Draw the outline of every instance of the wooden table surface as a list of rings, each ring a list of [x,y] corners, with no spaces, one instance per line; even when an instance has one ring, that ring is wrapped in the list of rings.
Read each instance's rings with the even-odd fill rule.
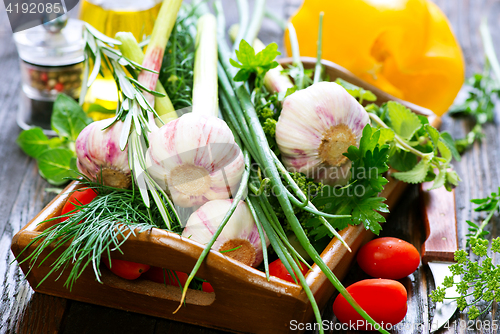
[[[39,176],[35,161],[23,154],[15,142],[20,131],[16,123],[21,87],[18,57],[3,3],[0,7],[0,233],[0,334],[9,333],[37,334],[48,333],[78,334],[83,333],[101,334],[124,333],[128,334],[193,333],[218,333],[222,332],[144,315],[136,314],[46,295],[34,293],[16,263],[10,249],[11,240],[14,234],[40,211],[55,195],[45,190],[51,186]],[[484,216],[475,213],[469,199],[485,197],[500,186],[500,129],[496,124],[486,126],[486,138],[481,144],[477,144],[465,154],[460,162],[453,163],[462,180],[456,191],[456,203],[458,223],[459,247],[465,247],[466,219],[477,220]],[[500,0],[436,0],[437,5],[447,14],[464,52],[467,68],[467,76],[482,70],[483,56],[481,41],[478,29],[482,17],[488,18],[498,55],[500,52]],[[392,213],[381,235],[399,237],[412,243],[419,249],[425,237],[418,207],[418,188],[411,186],[404,194],[398,206]],[[432,320],[434,306],[427,294],[435,288],[427,266],[420,266],[416,272],[402,281],[408,290],[408,313],[403,322],[409,325],[428,323]],[[300,3],[300,0],[272,0],[267,3],[273,12],[284,17],[290,16]],[[453,137],[463,137],[472,126],[465,120],[454,120],[445,116],[442,129],[450,132]],[[272,22],[265,19],[260,37],[266,42],[276,41],[281,45],[282,31]],[[438,333],[477,333],[483,331],[463,326],[468,319],[457,312],[451,320],[457,323],[462,319],[462,326],[442,330]],[[237,20],[235,0],[225,0],[224,4],[227,12],[235,15],[227,15],[228,25]],[[348,284],[365,277],[355,265],[343,283]],[[488,227],[493,236],[500,235],[497,229],[499,220],[496,216]],[[479,320],[500,320],[496,304],[493,311]],[[324,310],[324,319],[334,320],[330,302]],[[398,333],[421,333],[416,329],[399,331]]]

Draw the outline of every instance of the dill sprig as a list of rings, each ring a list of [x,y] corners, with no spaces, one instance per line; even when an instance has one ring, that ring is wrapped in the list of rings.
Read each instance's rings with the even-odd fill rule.
[[[63,217],[68,217],[65,221],[59,222],[46,229],[31,241],[25,250],[32,245],[37,245],[34,251],[22,262],[29,261],[30,268],[36,265],[40,266],[55,252],[60,249],[64,249],[51,266],[50,272],[40,281],[39,285],[54,273],[60,272],[56,280],[60,278],[65,270],[70,269],[69,275],[64,285],[70,289],[86,268],[91,264],[97,280],[101,282],[100,278],[101,274],[99,267],[102,256],[110,258],[111,252],[118,251],[122,253],[120,246],[129,238],[152,228],[165,228],[157,222],[164,222],[157,207],[147,208],[137,190],[118,189],[90,183],[91,187],[98,191],[99,195],[89,204],[81,205],[75,205],[75,210],[63,216],[50,219],[44,222],[56,221]],[[181,225],[174,225],[170,230],[177,233],[181,233]]]
[[[470,251],[469,255],[464,249],[456,251],[454,256],[456,263],[449,266],[452,276],[445,277],[443,284],[431,293],[431,299],[435,302],[442,302],[446,299],[455,299],[457,303],[458,308],[462,311],[467,308],[467,313],[470,319],[475,319],[490,310],[493,302],[500,302],[500,265],[494,265],[492,259],[487,253],[500,253],[500,237],[495,238],[490,242],[484,237],[488,234],[484,229],[490,221],[494,214],[498,213],[500,204],[500,187],[497,193],[494,192],[489,196],[483,199],[474,199],[470,202],[480,205],[474,210],[489,212],[485,220],[479,225],[466,221],[470,225],[467,244]],[[445,297],[446,289],[454,287],[454,285],[459,296],[455,297]]]
[[[195,36],[190,30],[195,29],[196,21],[193,17],[193,8],[184,7],[180,11],[165,51],[160,72],[159,80],[163,85],[175,109],[177,110],[192,106],[192,91],[194,74]]]

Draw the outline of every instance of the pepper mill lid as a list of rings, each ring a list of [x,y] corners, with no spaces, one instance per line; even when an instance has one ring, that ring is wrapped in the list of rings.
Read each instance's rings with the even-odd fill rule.
[[[43,66],[61,66],[72,65],[83,61],[84,57],[83,52],[85,44],[83,37],[83,21],[70,18],[69,20],[65,14],[54,19],[49,16],[44,16],[42,19],[43,24],[15,33],[14,38],[20,57],[23,61],[36,65]]]

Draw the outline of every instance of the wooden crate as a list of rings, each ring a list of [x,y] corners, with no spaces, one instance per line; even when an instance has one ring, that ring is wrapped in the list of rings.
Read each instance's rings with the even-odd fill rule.
[[[190,290],[187,295],[186,304],[177,314],[171,313],[177,308],[181,294],[179,287],[165,285],[142,279],[130,281],[119,278],[103,268],[102,283],[97,282],[92,269],[88,268],[76,282],[71,291],[63,286],[68,274],[63,274],[56,282],[57,272],[39,286],[39,282],[50,272],[50,265],[63,250],[57,250],[41,266],[35,265],[30,271],[28,262],[21,263],[21,267],[33,289],[38,292],[61,297],[198,325],[242,333],[290,333],[290,321],[294,320],[300,323],[314,321],[312,308],[301,286],[273,277],[268,282],[265,273],[245,265],[216,251],[210,252],[197,275],[211,283],[214,293]],[[113,254],[116,258],[189,273],[203,250],[202,245],[173,233],[157,229],[153,229],[129,238],[121,248],[125,255]],[[373,238],[373,234],[360,226],[350,226],[339,232],[352,249],[351,254],[335,237],[320,255],[340,280],[346,275],[360,246]],[[21,253],[34,237],[50,225],[42,222],[58,215],[71,192],[80,187],[79,182],[73,182],[20,231],[14,236],[11,249],[20,262],[35,249],[34,245]],[[439,127],[441,119],[428,110],[397,99],[361,81],[340,66],[324,60],[327,73],[332,80],[338,77],[369,90],[377,95],[379,103],[391,100],[399,101],[417,113],[427,116],[433,126]],[[324,306],[336,289],[316,265],[306,275],[306,279],[320,307]],[[388,206],[392,209],[407,185],[388,176],[389,182],[380,196],[386,197]],[[306,68],[314,68],[314,59],[302,58]],[[284,59],[281,63],[289,63],[291,59]],[[44,258],[50,251],[46,251],[40,258]]]

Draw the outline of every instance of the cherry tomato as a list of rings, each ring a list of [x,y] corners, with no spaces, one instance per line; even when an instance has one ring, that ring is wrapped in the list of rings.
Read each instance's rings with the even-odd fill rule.
[[[76,206],[81,206],[90,203],[97,195],[94,189],[90,188],[82,188],[73,192],[68,199],[63,207],[62,212],[61,210],[61,215],[65,215],[74,210],[75,210]],[[70,217],[61,217],[61,222],[66,220]],[[76,213],[76,211],[72,213]]]
[[[391,329],[393,325],[397,324],[405,317],[407,310],[407,292],[404,286],[397,281],[385,279],[367,279],[355,283],[346,288],[347,290],[362,308],[380,325],[385,329]],[[356,330],[378,330],[372,325],[366,322],[347,301],[342,295],[338,295],[333,305],[333,310],[338,320],[349,325],[350,329],[352,324]]]
[[[104,259],[105,265],[116,275],[120,277],[125,279],[132,280],[136,279],[146,272],[150,269],[149,265],[137,263],[129,261],[115,259],[111,259],[111,268],[109,265],[109,259]]]
[[[269,274],[273,276],[277,277],[289,282],[294,283],[295,283],[294,279],[292,277],[285,267],[280,259],[278,259],[269,264]],[[309,269],[305,264],[301,263],[300,265],[302,274],[305,275]]]
[[[153,266],[142,276],[147,279],[158,283],[171,285],[175,286],[179,286],[179,282],[183,287],[188,279],[188,274],[179,271],[175,271],[165,269],[158,267]],[[177,277],[174,277],[176,273]]]
[[[40,78],[43,82],[47,82],[48,81],[48,77],[47,73],[43,72],[40,73]]]
[[[207,282],[203,282],[202,285],[202,289],[204,292],[208,292],[210,293],[214,292],[214,290],[211,284]]]
[[[383,237],[371,241],[364,245],[359,251],[357,255],[357,261],[362,270],[372,277],[392,279],[400,279],[407,276],[412,273],[418,268],[420,261],[420,256],[416,248],[411,244],[398,238],[388,237]]]

